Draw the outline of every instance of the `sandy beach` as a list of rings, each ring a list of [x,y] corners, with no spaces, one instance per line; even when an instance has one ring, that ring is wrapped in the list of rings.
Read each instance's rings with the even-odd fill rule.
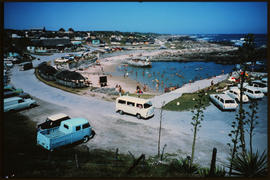
[[[150,52],[146,52],[142,54],[141,52],[134,52],[129,54],[116,56],[105,58],[101,58],[99,59],[100,65],[95,65],[87,68],[81,71],[79,70],[76,71],[80,73],[85,77],[91,82],[93,87],[100,87],[99,81],[99,77],[102,75],[107,75],[108,82],[106,88],[114,88],[118,85],[120,85],[124,91],[124,92],[135,93],[137,84],[139,84],[142,89],[143,85],[144,84],[140,84],[139,82],[128,77],[118,76],[112,76],[112,72],[115,72],[117,67],[121,65],[121,63],[131,55],[134,56],[138,56],[141,54],[144,56],[148,56],[151,57],[159,54],[163,52],[163,50],[158,50],[156,51]],[[156,95],[160,93],[148,88],[147,89],[146,94],[152,94]],[[83,94],[86,95],[85,91]]]

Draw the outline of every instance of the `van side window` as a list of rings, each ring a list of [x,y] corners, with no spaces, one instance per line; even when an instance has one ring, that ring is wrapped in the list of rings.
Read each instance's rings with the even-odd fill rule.
[[[136,104],[136,107],[141,108],[143,107],[142,104]]]
[[[220,100],[223,104],[224,102],[224,101],[221,97]]]
[[[81,128],[81,126],[76,126],[76,131],[79,131]]]
[[[131,102],[128,102],[127,100],[127,105],[131,106],[135,106],[135,103]]]
[[[65,123],[64,126],[66,129],[70,129],[69,128]]]
[[[88,123],[85,124],[81,127],[84,129],[90,127],[90,124]]]
[[[118,103],[121,104],[126,104],[126,101],[122,100],[118,100]]]

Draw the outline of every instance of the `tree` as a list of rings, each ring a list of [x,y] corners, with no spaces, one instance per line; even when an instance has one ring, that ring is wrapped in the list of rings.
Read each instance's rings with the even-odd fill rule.
[[[62,27],[61,29],[60,27],[59,32],[64,33],[65,31]]]
[[[204,91],[199,91],[197,100],[195,98],[196,103],[194,107],[195,107],[195,110],[190,111],[194,114],[193,115],[191,124],[193,127],[193,129],[192,130],[194,134],[193,135],[192,152],[190,164],[192,165],[194,158],[195,149],[196,139],[197,133],[201,125],[200,125],[203,120],[204,116],[203,111],[205,109],[203,101],[204,101],[203,98],[205,94],[204,95]]]
[[[242,71],[240,74],[240,99],[239,108],[238,115],[239,113],[238,123],[240,135],[240,139],[242,151],[245,155],[246,151],[245,138],[244,127],[245,121],[244,123],[245,116],[245,112],[243,108],[243,84],[246,79],[246,75],[247,65],[244,63],[249,61],[253,62],[256,61],[255,54],[255,50],[254,35],[252,34],[247,34],[245,37],[244,41],[243,46],[239,47],[239,51],[240,65],[242,69]]]
[[[244,126],[247,122],[245,120],[245,111],[243,108],[243,97],[244,91],[243,84],[244,82],[247,78],[246,74],[247,68],[246,62],[250,61],[252,62],[256,61],[254,38],[254,35],[248,33],[245,37],[245,41],[243,44],[243,46],[239,47],[238,51],[238,55],[240,60],[240,64],[241,70],[239,73],[240,79],[240,97],[239,108],[236,115],[236,121],[233,121],[232,127],[233,129],[229,135],[232,139],[233,147],[229,142],[228,144],[231,148],[230,166],[229,175],[231,175],[232,171],[232,164],[236,155],[237,155],[238,150],[239,146],[242,150],[243,157],[247,156],[246,155],[245,134]],[[240,145],[237,144],[240,142]]]
[[[71,28],[69,28],[68,30],[69,32],[73,32],[75,31]]]
[[[252,112],[246,112],[246,113],[249,118],[247,121],[247,124],[249,128],[246,130],[249,134],[250,142],[249,141],[250,147],[250,151],[251,155],[253,153],[252,142],[252,138],[254,134],[255,125],[259,124],[257,123],[259,122],[255,120],[258,119],[258,116],[256,116],[258,108],[258,102],[256,100],[252,100],[250,105],[249,107],[251,111]]]
[[[161,134],[162,124],[162,120],[163,116],[162,118],[163,112],[163,108],[162,108],[164,106],[165,102],[163,100],[162,105],[162,107],[161,106],[160,113],[160,124],[159,131],[158,146],[158,157],[160,157],[160,140]]]

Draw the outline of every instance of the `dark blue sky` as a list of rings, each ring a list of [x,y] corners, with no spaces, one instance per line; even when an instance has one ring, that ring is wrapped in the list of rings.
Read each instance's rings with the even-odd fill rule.
[[[214,34],[223,33],[227,34],[232,33],[267,33],[267,2],[145,2],[141,3],[137,2],[56,2],[38,2],[34,3],[26,2],[22,3],[14,2],[4,2],[4,28],[21,29],[40,28],[44,27],[48,30],[58,30],[62,27],[66,30],[71,27],[75,30],[116,30],[126,32],[149,32],[179,34]]]

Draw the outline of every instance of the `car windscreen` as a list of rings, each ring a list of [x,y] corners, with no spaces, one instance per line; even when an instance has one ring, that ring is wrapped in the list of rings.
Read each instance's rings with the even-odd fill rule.
[[[144,108],[146,109],[152,106],[152,103],[150,102],[148,102],[144,104]]]
[[[255,94],[260,94],[262,92],[260,91],[255,91]]]
[[[234,100],[225,100],[225,103],[234,103]]]

